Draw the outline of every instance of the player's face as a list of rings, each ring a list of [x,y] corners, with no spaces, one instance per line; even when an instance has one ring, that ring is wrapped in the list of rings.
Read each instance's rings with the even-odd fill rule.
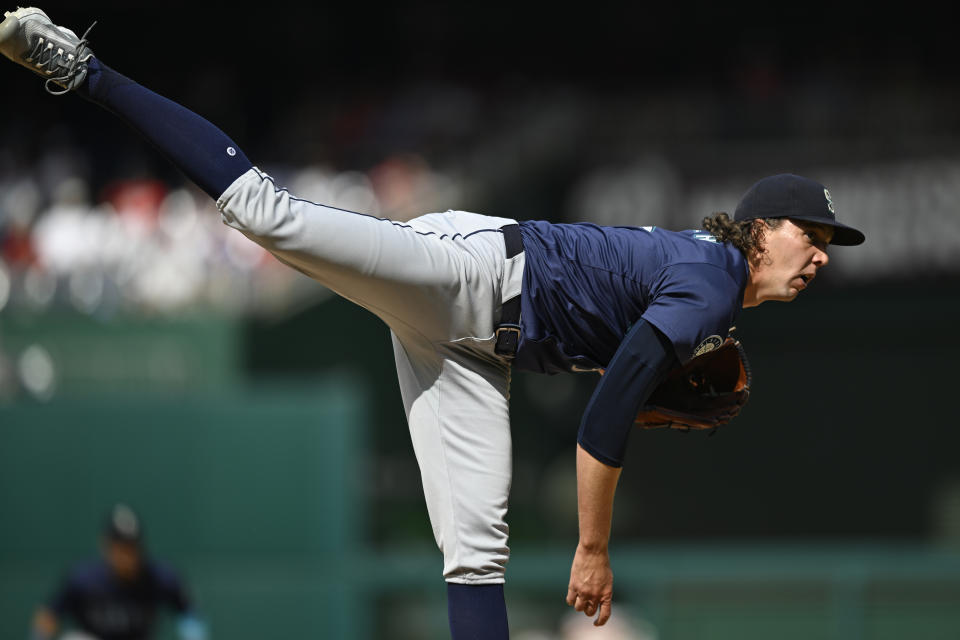
[[[757,303],[767,300],[791,301],[806,288],[817,274],[829,261],[826,249],[833,235],[833,229],[829,226],[785,219],[775,228],[767,228],[764,235],[764,245],[765,251],[753,265],[751,278],[756,288]]]
[[[139,573],[141,560],[139,547],[135,544],[127,542],[115,541],[109,541],[105,543],[104,552],[107,563],[115,575],[122,580],[132,581]]]

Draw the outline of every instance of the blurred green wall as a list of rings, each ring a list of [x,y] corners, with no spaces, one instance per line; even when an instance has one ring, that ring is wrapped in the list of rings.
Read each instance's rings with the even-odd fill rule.
[[[180,571],[218,638],[259,638],[298,634],[313,638],[357,623],[352,587],[338,579],[347,572],[342,563],[362,542],[362,507],[357,501],[358,458],[366,422],[362,390],[348,380],[307,380],[294,388],[255,388],[191,396],[111,394],[0,408],[0,638],[25,638],[30,611],[49,594],[67,566],[97,554],[97,537],[104,514],[113,501],[126,501],[141,513],[150,550]]]

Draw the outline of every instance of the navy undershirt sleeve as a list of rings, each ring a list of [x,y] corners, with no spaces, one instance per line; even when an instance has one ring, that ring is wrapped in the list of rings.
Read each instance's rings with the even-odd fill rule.
[[[77,90],[80,95],[100,105],[117,115],[142,135],[165,155],[191,180],[214,199],[218,199],[232,183],[253,166],[236,143],[213,124],[182,106],[145,88],[110,68],[94,57],[88,61],[87,81]]]
[[[629,331],[621,343],[597,385],[584,413],[578,435],[578,443],[592,456],[608,466],[621,467],[636,414],[668,372],[678,361],[670,340],[651,324],[641,318]]]

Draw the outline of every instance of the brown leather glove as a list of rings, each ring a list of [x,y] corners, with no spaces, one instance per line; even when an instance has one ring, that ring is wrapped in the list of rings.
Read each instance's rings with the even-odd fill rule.
[[[645,428],[669,427],[682,430],[692,430],[713,429],[728,422],[739,413],[748,400],[751,383],[751,371],[742,343],[728,336],[720,347],[697,356],[685,364],[672,369],[650,397],[635,419],[635,425]]]

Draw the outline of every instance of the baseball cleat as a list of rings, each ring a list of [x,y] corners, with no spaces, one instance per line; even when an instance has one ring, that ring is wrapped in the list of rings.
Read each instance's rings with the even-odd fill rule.
[[[0,24],[0,54],[46,78],[45,89],[55,95],[64,94],[80,85],[86,77],[88,60],[94,55],[86,39],[93,24],[81,39],[70,29],[54,25],[47,15],[37,7],[19,8],[12,12],[4,12],[4,19]]]

